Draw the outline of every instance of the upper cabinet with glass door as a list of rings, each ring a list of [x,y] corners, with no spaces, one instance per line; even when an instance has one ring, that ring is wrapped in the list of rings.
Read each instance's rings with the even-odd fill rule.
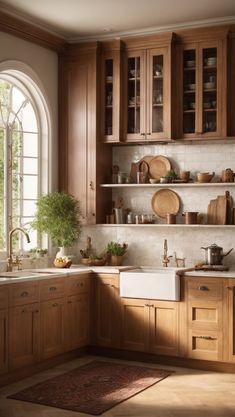
[[[183,138],[197,138],[210,139],[227,136],[226,91],[226,40],[209,41],[186,45],[183,51],[183,85],[182,134]]]
[[[161,47],[141,49],[132,49],[127,47],[125,71],[124,77],[126,78],[126,90],[124,94],[126,102],[126,108],[124,120],[124,136],[126,142],[135,142],[167,140],[171,139],[171,124],[170,120],[171,100],[171,61],[172,43],[171,45],[172,35],[168,39],[168,45]],[[156,44],[161,44],[158,40]],[[163,40],[164,45],[167,43]]]
[[[104,49],[101,56],[101,78],[102,82],[101,84],[102,88],[101,95],[101,140],[108,143],[115,143],[120,141],[121,137],[121,52],[121,42],[117,41],[109,44],[109,49],[104,43]]]

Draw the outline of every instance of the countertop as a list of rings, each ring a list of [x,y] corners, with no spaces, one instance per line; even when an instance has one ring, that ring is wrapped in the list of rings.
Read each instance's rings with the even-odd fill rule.
[[[89,267],[81,265],[73,265],[69,268],[58,268],[54,267],[48,268],[26,269],[19,271],[14,271],[10,273],[0,272],[0,285],[2,284],[17,283],[27,281],[40,280],[52,278],[57,278],[66,276],[70,276],[92,272],[97,273],[117,274],[123,271],[131,269],[136,268],[136,266],[91,266]]]
[[[58,278],[64,276],[70,276],[92,272],[97,273],[117,274],[123,271],[130,270],[138,268],[137,266],[91,266],[89,267],[81,265],[72,265],[69,269],[65,268],[57,268],[53,267],[49,268],[31,269],[25,269],[21,271],[14,271],[11,273],[12,277],[7,276],[4,272],[0,273],[0,285],[4,284],[24,282],[25,281],[40,280],[52,278]],[[203,271],[187,270],[183,271],[181,267],[180,271],[180,275],[187,277],[203,277],[226,278],[235,278],[235,270],[233,267],[228,271]],[[17,274],[21,276],[16,277]]]

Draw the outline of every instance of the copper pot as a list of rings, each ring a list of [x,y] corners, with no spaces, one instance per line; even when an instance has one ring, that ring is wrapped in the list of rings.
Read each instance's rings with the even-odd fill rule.
[[[198,222],[198,212],[186,212],[181,215],[184,216],[185,216],[185,224],[197,224]]]

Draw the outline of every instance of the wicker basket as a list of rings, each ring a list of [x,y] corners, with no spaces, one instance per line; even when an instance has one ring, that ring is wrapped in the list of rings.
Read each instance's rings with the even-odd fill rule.
[[[104,266],[106,263],[106,258],[99,259],[85,258],[81,258],[81,262],[83,265],[92,266]]]

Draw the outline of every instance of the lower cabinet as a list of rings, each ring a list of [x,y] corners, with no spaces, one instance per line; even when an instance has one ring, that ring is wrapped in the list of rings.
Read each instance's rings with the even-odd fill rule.
[[[235,363],[235,279],[226,280],[224,292],[225,307],[223,327],[224,331],[224,335],[228,342],[224,348],[224,355],[226,361]]]
[[[0,312],[0,374],[6,373],[8,369],[8,310],[6,309],[1,309]]]
[[[68,351],[84,346],[88,345],[90,342],[90,278],[89,274],[80,275],[69,277],[67,284],[67,300],[66,304],[64,325],[65,337],[65,347],[66,351]]]
[[[185,280],[186,286],[186,294],[187,312],[186,316],[187,338],[187,345],[188,347],[187,356],[196,359],[202,359],[215,361],[219,361],[223,360],[223,280],[218,278],[190,277]]]
[[[120,307],[119,284],[119,274],[95,274],[94,281],[94,307],[93,316],[95,327],[93,330],[93,343],[99,346],[110,347],[120,347]]]
[[[65,298],[60,298],[58,299],[49,300],[41,303],[41,318],[40,333],[41,337],[40,344],[40,352],[41,359],[46,359],[63,353],[64,349],[64,318]]]
[[[178,302],[162,301],[158,301],[138,299],[122,298],[121,311],[121,347],[125,349],[169,355],[178,355]]]
[[[14,370],[34,363],[39,360],[39,303],[34,303],[32,304],[26,304],[10,308],[9,313],[9,369]]]

